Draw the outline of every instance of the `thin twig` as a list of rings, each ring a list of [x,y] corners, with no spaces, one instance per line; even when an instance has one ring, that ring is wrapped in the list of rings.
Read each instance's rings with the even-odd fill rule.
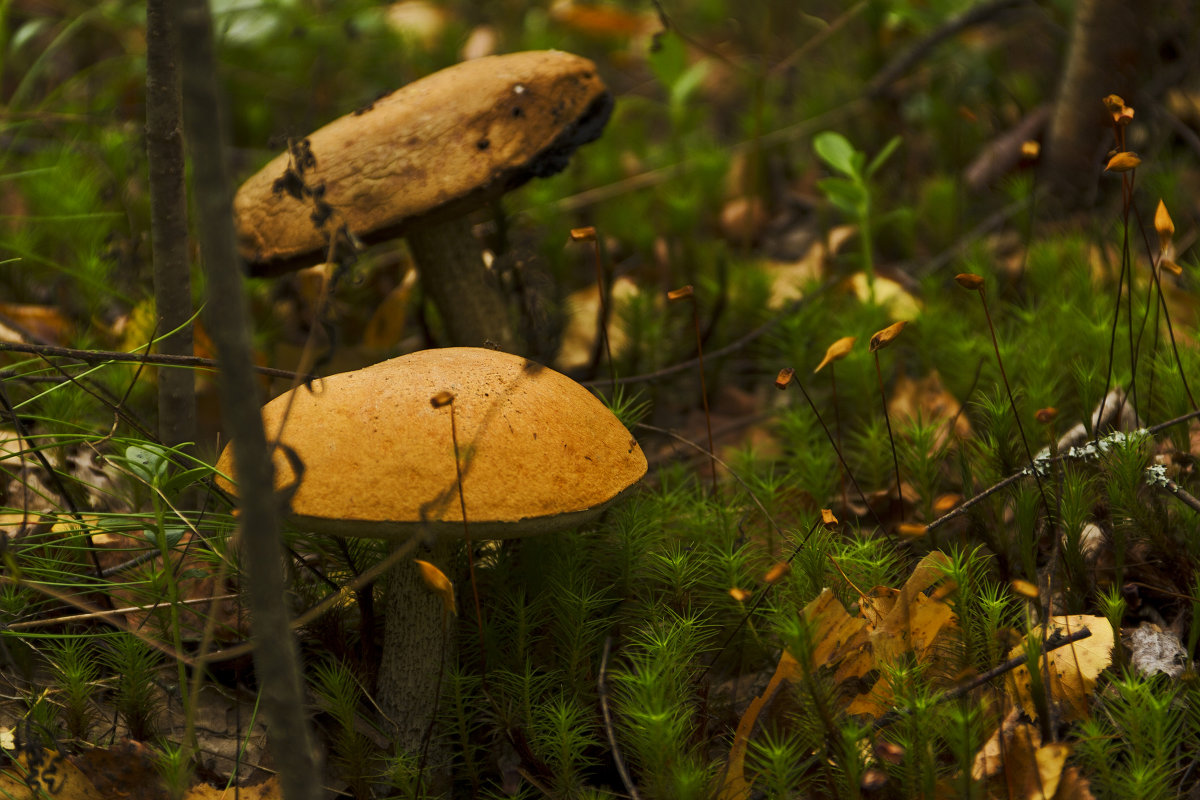
[[[942,42],[969,28],[989,21],[998,14],[1026,3],[1026,0],[992,0],[972,7],[962,14],[947,21],[914,45],[890,61],[867,83],[866,95],[875,98],[886,92],[891,85],[920,61]]]
[[[954,700],[987,683],[999,676],[1026,664],[1028,660],[1028,654],[1024,653],[1006,661],[949,691],[936,699],[934,705]],[[1092,635],[1091,630],[1085,627],[1060,638],[1056,635],[1046,638],[1045,647],[1046,653],[1087,638]],[[874,730],[878,730],[900,720],[911,712],[906,709],[897,709],[884,714],[873,723]]]
[[[47,357],[62,357],[90,363],[119,362],[137,362],[153,365],[206,368],[216,371],[219,363],[213,359],[191,356],[132,353],[118,351],[86,350],[49,345],[7,342],[0,342],[0,352],[18,352]],[[253,365],[253,369],[260,374],[291,380],[300,379],[306,381],[315,379],[317,376],[268,367]]]
[[[927,530],[932,530],[943,525],[964,514],[972,507],[993,494],[1007,487],[1028,475],[1028,469],[1024,469],[1007,477],[968,499],[945,515],[934,520],[927,525]],[[1153,435],[1175,425],[1200,417],[1200,411],[1193,411],[1175,418],[1144,429],[1145,433]],[[1083,457],[1074,455],[1069,452],[1045,459],[1039,459],[1039,463],[1054,464]]]
[[[11,623],[5,626],[6,631],[34,629],[109,617],[119,615],[142,612],[151,612],[162,606],[157,603],[151,606],[132,606],[108,610],[97,610],[81,613],[50,618]],[[179,600],[178,605],[188,605],[201,604],[239,598],[239,594],[227,594]]]
[[[1162,483],[1157,485],[1169,492],[1194,511],[1200,514],[1200,500],[1188,492],[1172,480],[1168,479]]]
[[[611,749],[616,768],[627,791],[631,800],[640,800],[636,787],[631,778],[617,742],[608,703],[607,678],[607,666],[612,640],[612,636],[607,636],[603,646],[601,661],[598,672],[597,685],[598,696],[606,733]]]

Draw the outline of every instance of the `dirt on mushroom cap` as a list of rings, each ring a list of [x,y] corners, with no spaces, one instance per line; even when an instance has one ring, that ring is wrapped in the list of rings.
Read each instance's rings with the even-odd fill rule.
[[[394,237],[417,219],[455,217],[526,181],[561,170],[576,146],[597,138],[611,110],[612,99],[590,60],[560,51],[534,51],[482,58],[449,67],[397,90],[364,109],[333,121],[307,138],[317,166],[306,169],[304,179],[310,187],[324,185],[323,200],[365,241]],[[311,198],[298,199],[274,187],[289,168],[289,154],[284,152],[239,188],[234,204],[240,253],[251,264],[285,263],[325,249],[328,232],[313,225]]]
[[[417,352],[354,372],[332,376],[314,384],[314,390],[296,389],[282,439],[304,465],[303,475],[290,502],[298,524],[317,531],[354,536],[405,537],[427,525],[441,535],[462,536],[449,405],[435,408],[430,399],[442,392],[452,392],[467,514],[473,537],[510,538],[572,527],[594,516],[644,475],[648,464],[634,437],[586,388],[554,371],[514,355],[478,348],[447,348]],[[268,403],[263,412],[268,437],[276,436],[289,399],[286,394]],[[276,485],[289,486],[296,477],[285,455],[275,453]],[[217,469],[231,472],[231,452],[227,448]]]

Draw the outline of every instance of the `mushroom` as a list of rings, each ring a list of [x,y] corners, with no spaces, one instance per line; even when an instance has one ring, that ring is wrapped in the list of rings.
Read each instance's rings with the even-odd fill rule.
[[[268,274],[310,265],[343,223],[355,238],[370,243],[406,235],[426,289],[439,310],[454,345],[483,346],[488,339],[511,351],[516,345],[499,281],[487,271],[466,215],[534,177],[545,177],[563,170],[576,147],[598,138],[611,112],[613,100],[590,60],[560,51],[532,51],[480,58],[452,66],[405,86],[364,108],[330,123],[273,160],[241,186],[234,201],[239,251],[255,273]]]
[[[262,409],[266,433],[282,442],[274,457],[277,487],[290,487],[291,516],[298,527],[320,533],[401,541],[422,534],[433,544],[429,560],[445,569],[456,541],[465,535],[454,454],[457,441],[462,493],[471,539],[505,539],[564,530],[586,523],[639,482],[648,464],[635,438],[595,396],[569,378],[518,356],[480,348],[448,348],[422,351],[319,381],[312,391],[300,387],[271,401]],[[385,616],[385,635],[377,695],[384,712],[399,725],[399,744],[415,753],[434,715],[443,644],[441,603],[423,585],[416,565],[404,560],[389,572]],[[230,475],[233,455],[227,447],[216,468]],[[297,482],[292,460],[304,465]],[[454,396],[449,408],[445,407],[446,392]]]

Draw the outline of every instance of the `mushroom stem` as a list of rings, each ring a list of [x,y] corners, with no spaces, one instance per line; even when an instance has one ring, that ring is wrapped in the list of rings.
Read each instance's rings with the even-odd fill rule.
[[[440,677],[455,655],[452,619],[446,619],[442,600],[427,587],[412,559],[405,559],[396,564],[388,573],[386,589],[384,644],[377,685],[377,697],[383,712],[395,726],[396,740],[401,750],[419,757],[424,747],[427,734],[431,734],[428,754],[425,760],[430,774],[436,776],[448,769],[450,754],[445,738],[428,729],[434,722],[440,694],[434,687],[442,688]],[[424,558],[448,574],[456,542],[446,538],[437,538]]]
[[[448,221],[417,226],[406,234],[410,249],[419,268],[424,287],[437,307],[453,345],[483,347],[492,342],[505,352],[518,352],[517,343],[504,297],[496,279],[484,265],[479,247],[467,218],[460,217]]]

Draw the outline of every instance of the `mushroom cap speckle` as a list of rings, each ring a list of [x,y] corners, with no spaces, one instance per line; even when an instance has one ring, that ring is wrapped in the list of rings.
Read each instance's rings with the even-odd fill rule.
[[[355,235],[367,242],[393,238],[415,224],[458,217],[534,177],[550,176],[564,168],[573,149],[598,137],[611,112],[612,98],[590,60],[561,51],[533,51],[481,58],[457,64],[402,87],[364,109],[331,122],[308,137],[308,146],[317,163],[304,169],[304,182],[310,187],[324,186],[322,198],[335,214],[319,226],[313,221],[314,199],[293,197],[279,183],[291,164],[289,153],[279,155],[243,184],[234,200],[239,252],[260,273],[302,266],[302,259],[326,250],[330,230],[344,220]]]
[[[402,538],[424,530],[455,537],[464,535],[457,487],[450,405],[435,408],[430,399],[446,391],[452,394],[465,504],[472,538],[512,538],[573,527],[592,518],[646,474],[647,462],[638,442],[605,406],[584,387],[555,371],[517,356],[481,348],[447,348],[416,352],[356,371],[334,375],[276,398],[262,409],[268,440],[274,440],[287,414],[281,441],[304,466],[291,501],[292,516],[301,528],[350,537]],[[297,478],[281,448],[275,455],[276,487],[290,487]],[[218,471],[232,475],[232,448],[226,448],[218,464]]]

